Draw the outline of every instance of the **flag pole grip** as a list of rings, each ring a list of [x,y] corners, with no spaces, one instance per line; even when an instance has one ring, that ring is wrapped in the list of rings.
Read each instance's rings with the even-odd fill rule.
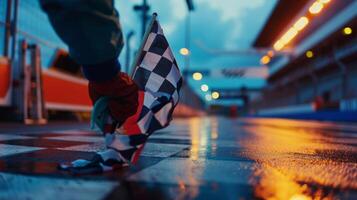
[[[150,31],[158,15],[155,11],[152,15],[152,17],[149,25],[146,30],[143,38],[141,42],[140,47],[136,53],[134,61],[131,66],[131,77],[134,78],[133,76],[135,71],[135,69],[139,60],[141,53],[144,47],[146,41],[150,33]],[[127,45],[129,45],[128,43]]]

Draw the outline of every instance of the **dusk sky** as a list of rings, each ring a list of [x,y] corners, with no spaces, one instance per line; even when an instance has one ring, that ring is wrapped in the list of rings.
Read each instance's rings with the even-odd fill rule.
[[[254,41],[270,14],[276,3],[276,0],[194,0],[195,6],[195,10],[191,15],[191,58],[190,69],[193,70],[242,67],[249,67],[260,66],[259,62],[261,55],[216,55],[208,53],[205,49],[220,50],[227,50],[248,49]],[[185,24],[188,11],[184,0],[149,0],[148,2],[151,6],[151,12],[157,12],[159,16],[159,20],[166,36],[170,43],[181,69],[185,69],[183,56],[179,54],[179,49],[185,46]],[[135,41],[130,44],[133,48],[139,46],[138,36],[141,32],[139,15],[133,11],[133,5],[142,3],[142,0],[136,0],[128,1],[116,0],[116,6],[120,13],[122,26],[125,33],[133,29],[136,33]],[[214,88],[236,88],[245,85],[260,86],[264,84],[264,81],[255,79],[245,80],[239,79],[235,80],[226,78],[218,81],[212,78],[205,77],[201,82],[190,80],[190,83],[198,94],[203,95],[199,90],[201,84],[205,83]],[[123,62],[124,52],[120,57]]]

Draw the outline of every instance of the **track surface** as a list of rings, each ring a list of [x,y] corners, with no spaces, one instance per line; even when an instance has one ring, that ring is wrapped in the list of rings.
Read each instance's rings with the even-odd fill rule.
[[[90,158],[94,152],[103,149],[103,138],[97,133],[90,131],[85,124],[53,124],[42,127],[26,127],[15,124],[0,124],[0,199],[168,199],[318,199],[357,199],[357,124],[350,124],[274,119],[235,119],[207,117],[205,118],[176,119],[171,126],[152,135],[144,150],[138,164],[129,168],[125,168],[109,173],[75,177],[56,169],[57,163],[82,158]]]

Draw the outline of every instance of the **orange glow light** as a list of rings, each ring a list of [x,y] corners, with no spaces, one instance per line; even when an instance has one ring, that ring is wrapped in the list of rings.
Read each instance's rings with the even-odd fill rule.
[[[313,3],[309,9],[309,12],[312,14],[317,14],[322,10],[324,5],[322,5],[324,4],[318,1],[317,1]]]
[[[274,51],[270,50],[267,52],[267,54],[269,57],[273,57],[274,55]]]
[[[293,27],[297,30],[300,31],[304,28],[306,27],[306,26],[309,22],[308,18],[304,16],[305,17],[302,17],[295,23]]]
[[[309,24],[309,18],[305,17],[307,16],[302,16],[302,17],[298,19],[295,23],[279,40],[274,43],[273,48],[276,50],[274,51],[279,51],[285,47],[295,36]],[[329,3],[332,0],[317,0],[309,7],[308,11],[312,14],[318,14],[323,9],[325,4]]]
[[[260,61],[261,63],[261,64],[265,65],[269,63],[271,59],[269,56],[266,55],[262,57]]]
[[[293,195],[290,199],[291,200],[312,200],[312,198],[303,194],[297,194]]]

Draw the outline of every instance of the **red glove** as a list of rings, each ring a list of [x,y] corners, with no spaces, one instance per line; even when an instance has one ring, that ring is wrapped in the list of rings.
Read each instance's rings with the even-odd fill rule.
[[[101,82],[89,82],[89,94],[93,104],[101,97],[105,96],[109,96],[110,98],[108,105],[111,114],[113,118],[117,121],[120,127],[124,123],[127,118],[135,114],[137,110],[138,104],[138,88],[134,81],[125,73],[119,72],[117,76],[113,79],[107,81]]]

